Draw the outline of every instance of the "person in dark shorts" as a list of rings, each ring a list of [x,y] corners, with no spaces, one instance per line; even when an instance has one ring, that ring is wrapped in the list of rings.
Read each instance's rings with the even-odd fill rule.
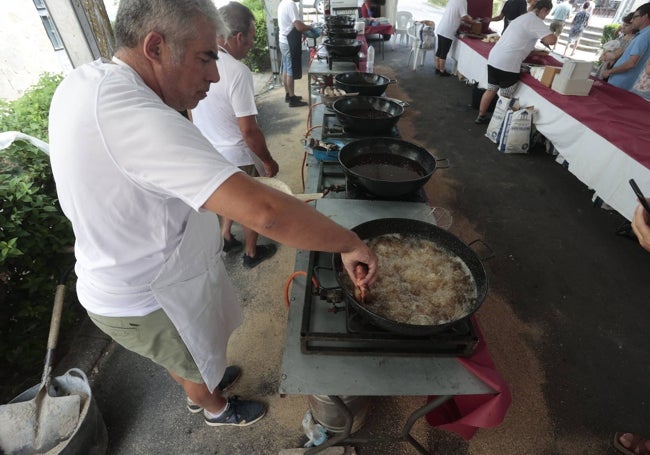
[[[436,74],[440,76],[450,76],[445,70],[445,65],[446,59],[461,22],[472,22],[472,17],[467,14],[467,0],[450,0],[447,5],[437,28],[438,42],[438,47],[435,58]]]
[[[489,119],[487,112],[490,105],[498,91],[501,96],[511,97],[517,89],[520,73],[521,64],[534,48],[538,40],[551,47],[558,39],[549,29],[544,20],[552,8],[552,0],[539,0],[533,10],[519,17],[513,21],[491,51],[488,58],[488,86],[481,99],[478,116],[474,121],[478,124],[488,123]]]

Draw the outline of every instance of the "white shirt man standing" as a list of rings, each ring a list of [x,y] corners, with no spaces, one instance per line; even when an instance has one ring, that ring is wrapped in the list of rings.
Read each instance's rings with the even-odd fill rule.
[[[101,59],[75,68],[60,84],[51,100],[49,137],[51,165],[62,210],[71,221],[75,235],[77,295],[92,321],[116,342],[166,368],[187,395],[191,412],[204,411],[205,422],[211,426],[247,426],[263,418],[267,406],[258,400],[243,400],[221,394],[239,376],[239,368],[227,367],[227,346],[231,334],[243,321],[243,313],[222,259],[218,214],[234,220],[291,247],[306,250],[339,252],[351,279],[359,262],[368,265],[368,273],[358,286],[372,285],[376,278],[377,257],[359,237],[302,202],[252,179],[222,157],[192,123],[179,113],[195,107],[206,95],[211,84],[219,82],[217,37],[227,32],[212,0],[121,0],[115,23],[116,53],[112,60]]]
[[[300,19],[298,9],[296,3],[297,0],[282,0],[278,7],[279,45],[282,56],[282,78],[285,91],[285,101],[292,107],[306,106],[307,102],[301,101],[301,96],[296,96],[294,90],[294,80],[302,78],[301,46],[302,33],[312,31],[313,28],[303,23]]]
[[[218,38],[219,54],[217,65],[221,79],[219,83],[212,85],[207,95],[192,112],[193,122],[217,150],[229,161],[253,177],[261,176],[274,177],[280,168],[268,149],[264,135],[256,121],[257,111],[254,96],[254,86],[251,70],[239,60],[245,57],[253,46],[256,28],[254,15],[247,7],[237,2],[232,2],[218,9],[230,30],[230,36]],[[275,254],[276,248],[275,244],[257,245],[257,233],[243,226],[245,245],[243,264],[246,268],[252,268]],[[231,233],[232,220],[222,217],[221,230],[224,241],[224,252],[237,251],[243,245]]]

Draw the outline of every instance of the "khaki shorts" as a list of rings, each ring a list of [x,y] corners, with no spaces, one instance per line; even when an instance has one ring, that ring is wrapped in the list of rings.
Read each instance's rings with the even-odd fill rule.
[[[259,172],[257,170],[256,166],[253,164],[250,165],[240,166],[239,167],[243,172],[252,177],[256,177],[260,176]]]
[[[163,310],[159,309],[148,315],[139,317],[110,317],[98,315],[88,312],[90,318],[96,326],[123,347],[147,358],[189,381],[200,384],[204,382],[196,364],[174,325]]]
[[[550,31],[554,33],[556,37],[560,36],[563,30],[565,22],[563,21],[552,21],[549,27]]]

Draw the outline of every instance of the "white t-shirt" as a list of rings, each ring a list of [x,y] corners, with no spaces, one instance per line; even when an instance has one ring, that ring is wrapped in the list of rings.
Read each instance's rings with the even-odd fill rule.
[[[490,52],[488,59],[488,64],[503,71],[518,73],[520,72],[521,64],[534,48],[536,43],[542,38],[551,34],[549,27],[545,24],[543,20],[536,15],[535,11],[531,11],[513,20]]]
[[[255,163],[254,154],[246,144],[236,119],[258,114],[255,102],[253,76],[247,66],[230,55],[224,49],[220,48],[217,65],[220,76],[219,82],[211,86],[206,98],[201,101],[196,108],[192,110],[192,118],[194,123],[211,143],[228,161],[237,166],[243,166]]]
[[[114,63],[100,59],[75,69],[59,86],[52,100],[49,121],[51,163],[61,207],[73,225],[76,238],[75,249],[78,298],[87,311],[106,316],[143,316],[160,308],[152,293],[150,285],[171,253],[176,249],[182,237],[187,219],[192,210],[198,211],[212,193],[227,179],[239,170],[222,157],[192,123],[164,103],[128,65],[114,58]]]
[[[462,17],[467,15],[467,0],[450,0],[445,8],[443,15],[436,29],[436,33],[449,39],[455,39],[456,33],[461,23]]]
[[[287,35],[290,33],[294,26],[294,22],[300,18],[296,3],[292,0],[282,0],[278,7],[278,12],[279,42],[282,43],[288,44]]]

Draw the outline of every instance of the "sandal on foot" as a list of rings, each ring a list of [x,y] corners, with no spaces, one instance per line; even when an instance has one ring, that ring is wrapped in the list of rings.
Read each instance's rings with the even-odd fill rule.
[[[614,436],[613,444],[616,449],[621,453],[628,455],[650,455],[650,449],[648,449],[648,444],[650,441],[638,435],[634,434],[621,432],[617,432]],[[629,447],[625,447],[621,442],[621,437],[626,434],[631,434],[632,438]]]

